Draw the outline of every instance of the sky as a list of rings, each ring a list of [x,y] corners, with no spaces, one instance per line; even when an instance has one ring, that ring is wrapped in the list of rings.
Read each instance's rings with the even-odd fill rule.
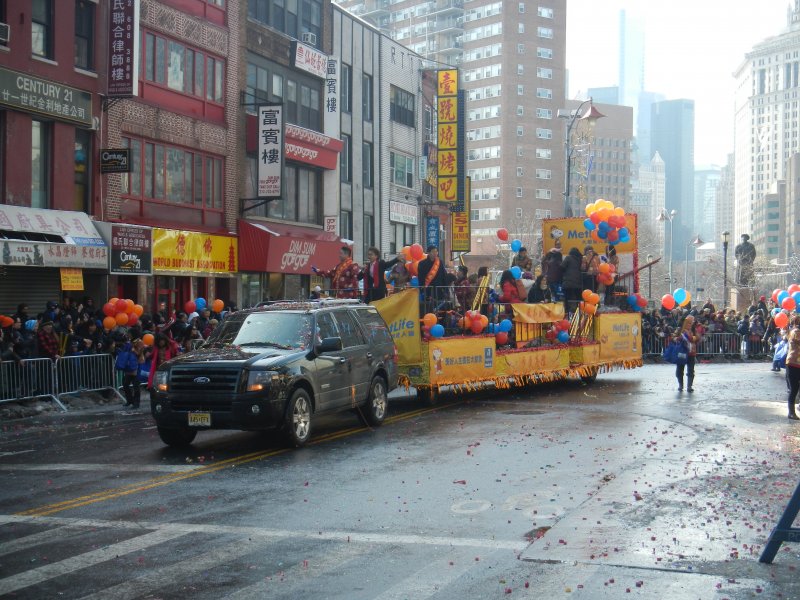
[[[641,17],[645,30],[645,90],[663,94],[668,99],[688,98],[695,101],[695,166],[724,165],[728,154],[733,152],[734,72],[754,45],[785,30],[788,0],[567,0],[567,68],[569,72],[569,98],[586,99],[588,88],[611,86],[618,84],[618,33],[620,8]]]

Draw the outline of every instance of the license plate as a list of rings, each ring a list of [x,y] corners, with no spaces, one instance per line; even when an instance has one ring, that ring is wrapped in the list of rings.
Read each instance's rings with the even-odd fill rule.
[[[211,413],[205,412],[194,412],[192,413],[188,413],[188,425],[195,427],[211,427]]]

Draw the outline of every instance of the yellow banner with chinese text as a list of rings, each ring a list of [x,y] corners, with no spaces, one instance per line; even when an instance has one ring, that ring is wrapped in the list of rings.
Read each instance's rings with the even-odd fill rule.
[[[464,211],[451,212],[450,218],[451,228],[451,252],[469,252],[471,249],[471,224],[470,220],[471,198],[471,177],[465,177]]]
[[[495,366],[495,339],[493,335],[469,337],[433,339],[428,344],[428,354],[430,383],[436,385],[458,384],[488,380],[496,377]]]
[[[497,365],[496,370],[498,375],[509,376],[524,376],[536,373],[545,373],[568,368],[570,354],[568,348],[561,347],[549,349],[528,349],[524,351],[510,352],[497,355]]]
[[[157,271],[210,274],[231,274],[238,272],[238,245],[236,237],[221,236],[194,232],[154,228],[152,252],[153,258],[153,269]]]
[[[533,324],[542,323],[549,323],[564,319],[564,307],[563,303],[542,303],[540,304],[511,304],[514,322]]]
[[[420,364],[422,360],[419,313],[419,292],[415,289],[408,289],[371,303],[378,311],[388,327],[393,340],[398,350],[399,360],[399,365],[409,365]]]
[[[79,291],[84,290],[84,283],[82,269],[78,268],[60,268],[61,286],[62,291]]]

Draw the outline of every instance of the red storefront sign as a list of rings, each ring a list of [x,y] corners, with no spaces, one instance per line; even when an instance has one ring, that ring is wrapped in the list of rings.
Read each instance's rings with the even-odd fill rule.
[[[307,164],[320,168],[331,170],[336,168],[338,156],[343,147],[343,142],[318,132],[294,125],[286,124],[284,131],[284,137],[285,157],[290,160]],[[246,152],[254,152],[258,151],[258,129],[257,117],[248,114],[246,125]]]
[[[239,271],[246,271],[310,275],[312,265],[321,270],[333,269],[338,262],[339,250],[344,244],[337,235],[313,228],[268,222],[239,221]]]

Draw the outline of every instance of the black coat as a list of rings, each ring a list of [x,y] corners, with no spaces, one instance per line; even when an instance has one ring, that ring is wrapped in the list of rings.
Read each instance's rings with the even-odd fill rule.
[[[427,295],[431,288],[434,290],[436,297],[440,297],[444,295],[447,284],[446,274],[447,274],[444,262],[440,257],[440,262],[438,270],[436,274],[428,286],[425,286],[425,281],[434,264],[428,257],[418,263],[418,279],[420,288],[430,288],[425,290]]]
[[[371,263],[364,267],[359,273],[358,278],[364,280],[364,294],[365,302],[368,303],[380,299],[385,298],[387,294],[387,288],[384,276],[384,272],[399,262],[401,258],[397,257],[389,261],[378,259],[378,282],[372,281],[372,270]]]

